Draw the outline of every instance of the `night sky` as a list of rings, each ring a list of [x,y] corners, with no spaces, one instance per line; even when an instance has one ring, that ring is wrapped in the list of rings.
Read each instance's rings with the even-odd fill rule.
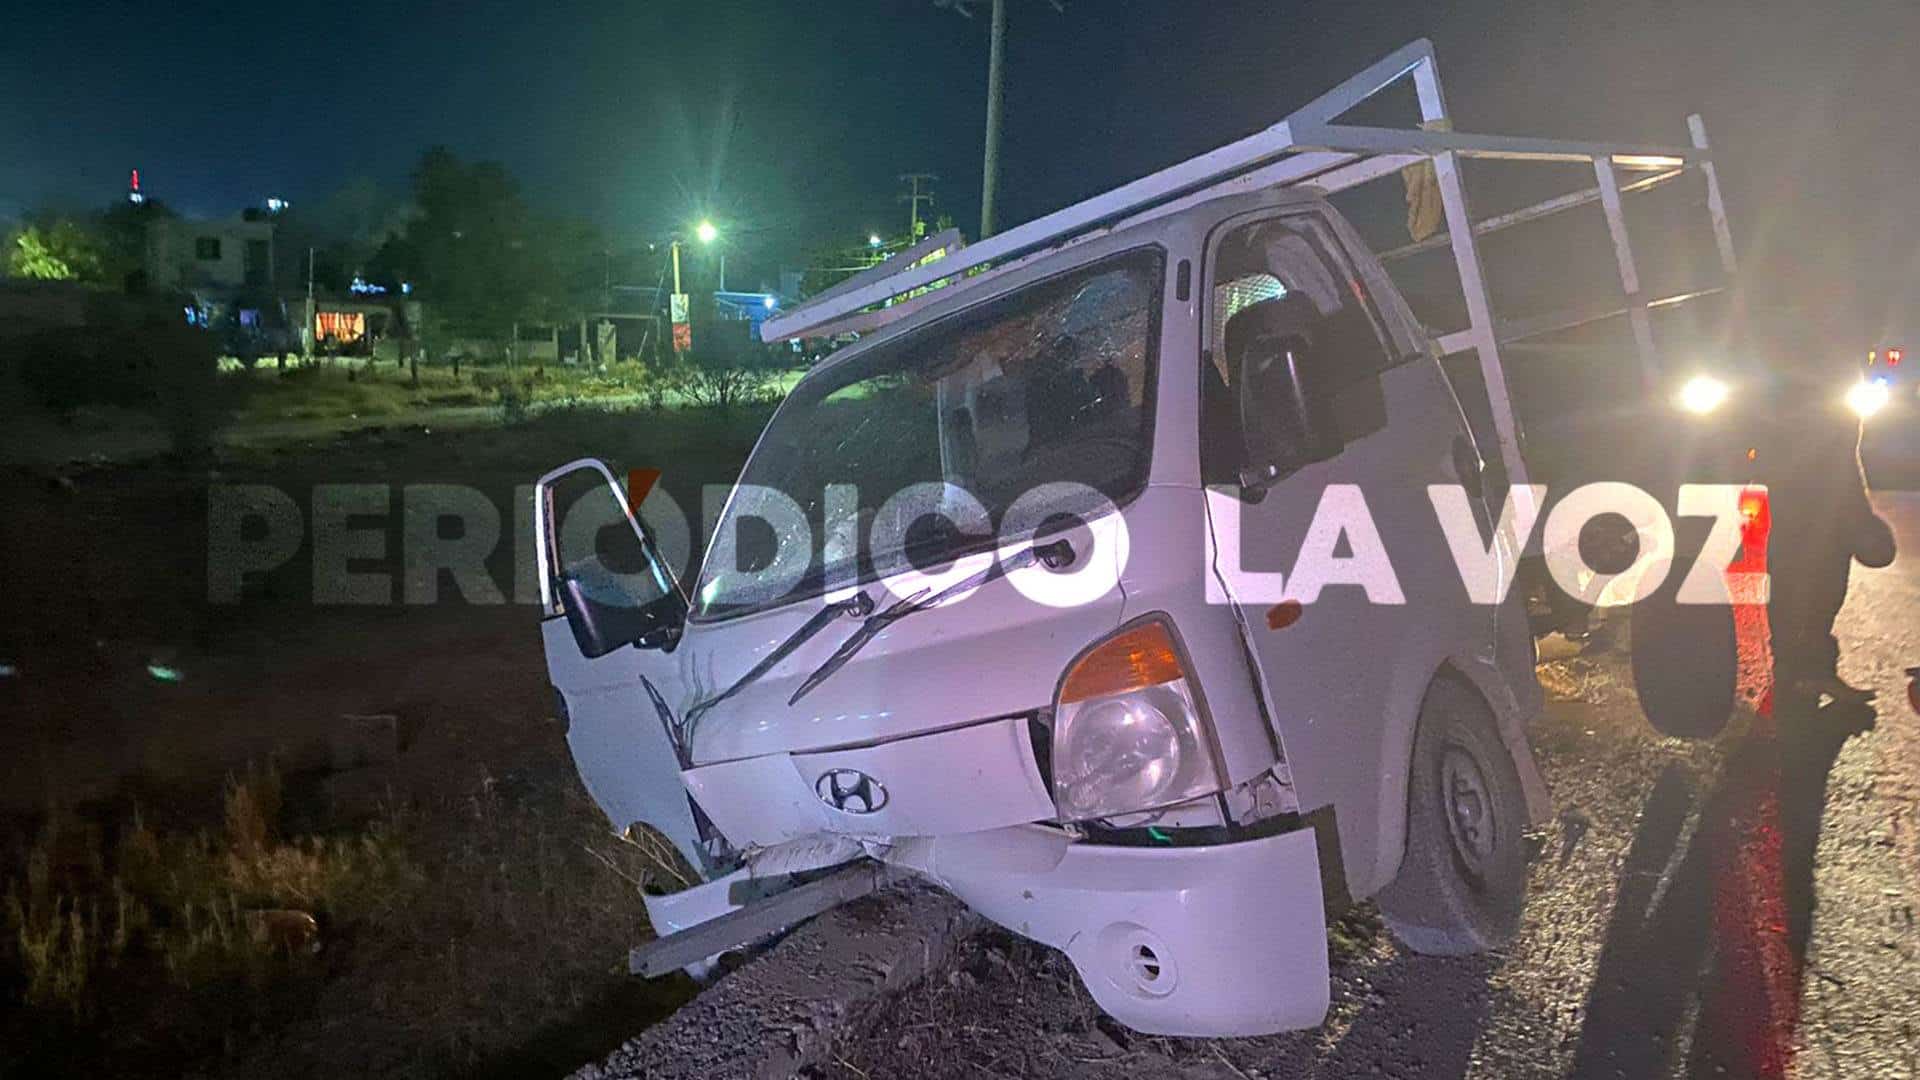
[[[904,228],[897,173],[936,171],[941,206],[971,232],[976,227],[988,27],[982,2],[970,21],[925,0],[699,3],[486,3],[413,6],[345,0],[330,5],[198,3],[11,5],[0,47],[0,217],[43,206],[98,206],[116,197],[137,164],[151,192],[189,214],[224,214],[275,194],[308,204],[353,181],[371,181],[399,196],[418,152],[434,143],[506,164],[541,209],[577,215],[640,242],[706,212],[728,227],[743,274],[767,275],[826,237]],[[1781,275],[1820,274],[1824,297],[1841,281],[1865,318],[1902,320],[1920,273],[1920,220],[1913,195],[1920,162],[1911,44],[1920,28],[1920,7],[1905,0],[1520,3],[1068,1],[1062,15],[1040,0],[1012,0],[1002,220],[1015,223],[1268,124],[1363,64],[1418,35],[1435,40],[1453,111],[1468,129],[1683,142],[1685,113],[1703,111],[1721,155],[1742,254]]]

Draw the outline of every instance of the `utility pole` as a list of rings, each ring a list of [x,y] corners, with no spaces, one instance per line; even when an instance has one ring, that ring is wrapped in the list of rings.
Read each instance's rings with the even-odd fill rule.
[[[690,349],[689,301],[682,290],[680,253],[681,241],[677,236],[670,241],[670,249],[673,279],[673,290],[669,297],[669,320],[671,328],[672,350],[677,357]]]
[[[314,301],[314,276],[315,248],[310,245],[306,289],[306,297],[305,326],[303,332],[303,337],[305,344],[305,361],[308,366],[312,366],[315,329],[317,324],[317,314]]]
[[[1004,64],[1007,0],[991,0],[987,115],[983,172],[980,239],[995,234],[999,155],[1003,109]],[[949,9],[964,18],[972,19],[971,5],[982,0],[934,0],[934,7]],[[1063,0],[1045,0],[1057,12],[1065,12]]]
[[[986,131],[985,139],[980,236],[984,239],[994,234],[1000,136],[1003,110],[1003,73],[1006,24],[1005,0],[992,0]]]
[[[923,225],[920,209],[922,201],[926,203],[930,211],[935,197],[930,190],[922,191],[922,183],[928,184],[939,179],[937,175],[929,173],[900,174],[899,180],[910,185],[910,191],[900,196],[901,201],[908,202],[910,206],[910,230],[908,236],[909,246],[922,238]]]

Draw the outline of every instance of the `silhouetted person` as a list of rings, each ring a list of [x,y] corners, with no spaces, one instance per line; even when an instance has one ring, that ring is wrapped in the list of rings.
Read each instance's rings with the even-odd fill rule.
[[[1846,597],[1852,561],[1875,568],[1890,564],[1896,552],[1891,529],[1872,509],[1858,452],[1862,424],[1842,400],[1854,374],[1842,364],[1819,362],[1820,350],[1832,353],[1835,343],[1798,335],[1785,343],[1785,352],[1776,360],[1755,434],[1756,476],[1768,486],[1772,526],[1767,548],[1772,597],[1768,610],[1777,682],[1782,690],[1847,699],[1862,696],[1837,676],[1838,648],[1832,625]]]

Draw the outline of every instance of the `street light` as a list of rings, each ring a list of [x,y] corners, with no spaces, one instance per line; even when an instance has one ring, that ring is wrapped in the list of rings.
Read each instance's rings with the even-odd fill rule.
[[[695,236],[704,247],[712,248],[719,237],[719,230],[709,219],[702,219],[695,227]],[[724,249],[719,252],[719,291],[726,291],[725,276],[725,253]]]

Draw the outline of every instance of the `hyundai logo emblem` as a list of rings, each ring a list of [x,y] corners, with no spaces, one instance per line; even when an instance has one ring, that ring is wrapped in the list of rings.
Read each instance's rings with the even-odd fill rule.
[[[861,771],[843,768],[831,770],[819,776],[815,784],[815,792],[821,800],[837,810],[851,814],[866,814],[880,811],[888,802],[888,793],[880,782]]]

